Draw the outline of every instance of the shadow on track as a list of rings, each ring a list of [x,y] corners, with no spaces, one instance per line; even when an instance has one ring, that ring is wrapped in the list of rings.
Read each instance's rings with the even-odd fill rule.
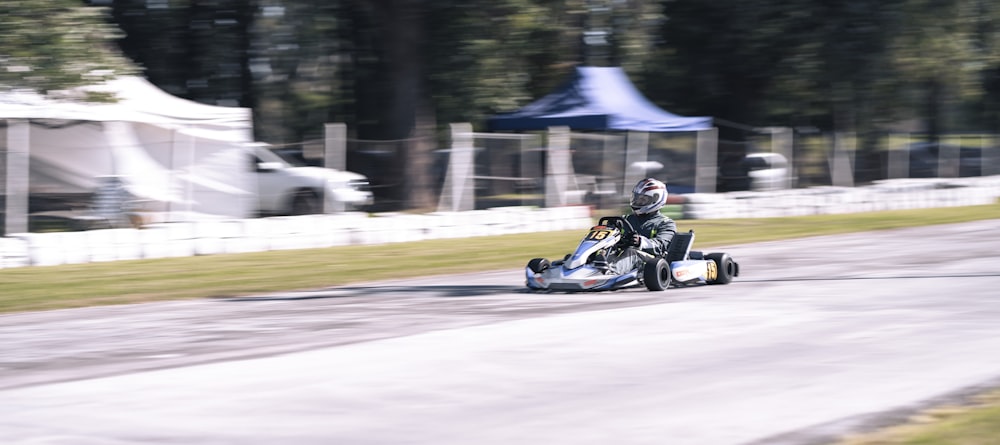
[[[523,286],[483,285],[445,285],[401,286],[350,286],[313,290],[278,292],[266,294],[231,297],[218,297],[219,301],[270,301],[320,299],[360,297],[379,295],[387,295],[398,296],[402,295],[419,297],[452,298],[492,296],[499,294],[531,294],[530,290]]]

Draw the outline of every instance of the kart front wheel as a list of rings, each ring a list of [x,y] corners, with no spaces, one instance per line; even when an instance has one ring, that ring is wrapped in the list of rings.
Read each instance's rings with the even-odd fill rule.
[[[665,259],[661,258],[649,260],[645,263],[643,271],[643,280],[647,289],[651,291],[663,291],[669,287],[671,280],[671,273],[669,265]]]
[[[550,268],[550,263],[548,259],[542,258],[535,258],[530,260],[527,267],[534,273],[540,273]]]
[[[717,270],[716,277],[714,280],[710,280],[707,284],[727,284],[731,282],[733,278],[738,274],[738,266],[729,254],[725,253],[710,253],[705,255],[705,259],[714,262]]]

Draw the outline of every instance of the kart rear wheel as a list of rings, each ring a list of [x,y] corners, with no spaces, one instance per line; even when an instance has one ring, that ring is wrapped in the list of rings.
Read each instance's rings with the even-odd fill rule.
[[[643,281],[647,289],[651,291],[663,291],[669,287],[671,280],[671,273],[669,265],[665,259],[661,258],[657,258],[646,261],[643,271]]]
[[[527,267],[532,271],[536,273],[540,273],[550,268],[551,265],[548,259],[542,258],[535,258],[530,260]]]
[[[708,281],[708,284],[729,284],[738,272],[737,265],[728,253],[710,253],[704,256],[706,260],[710,260],[715,263],[717,272],[715,280]]]

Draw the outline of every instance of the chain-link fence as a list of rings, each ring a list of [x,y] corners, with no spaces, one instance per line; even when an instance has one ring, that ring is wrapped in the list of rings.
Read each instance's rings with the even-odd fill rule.
[[[510,206],[552,207],[583,204],[604,210],[623,207],[633,183],[648,175],[665,181],[673,195],[704,192],[863,185],[874,180],[905,178],[947,178],[1000,175],[1000,136],[991,133],[947,134],[934,141],[919,133],[891,133],[875,138],[875,143],[863,143],[852,133],[827,133],[786,128],[758,128],[739,141],[716,138],[714,131],[663,133],[625,132],[575,132],[565,128],[525,134],[474,132],[469,124],[453,124],[450,141],[426,153],[422,164],[430,166],[425,186],[442,212]],[[364,140],[348,138],[343,124],[331,124],[325,139],[273,147],[276,151],[300,157],[304,163],[352,171],[366,175],[375,198],[369,212],[408,211],[407,159],[414,140]],[[38,210],[38,197],[33,195],[29,209],[27,171],[45,165],[28,152],[17,152],[16,147],[45,142],[44,138],[29,136],[30,126],[3,121],[0,131],[0,199],[4,231],[28,229],[7,224],[23,225],[27,214]],[[174,135],[154,135],[139,139],[151,158],[175,174],[198,174],[198,178],[217,177],[221,182],[234,164],[221,148],[218,156],[206,156],[207,145],[195,147]],[[186,195],[219,201],[223,195],[209,190]],[[194,164],[193,152],[199,152],[198,165]]]
[[[431,185],[440,210],[466,210],[505,206],[542,206],[587,205],[606,210],[623,205],[633,183],[649,175],[665,181],[672,194],[858,185],[868,181],[886,178],[975,176],[1000,174],[1000,151],[995,134],[943,135],[938,149],[921,134],[888,134],[878,138],[877,150],[863,151],[857,136],[851,133],[827,133],[780,127],[751,129],[741,140],[720,139],[715,131],[650,133],[638,132],[575,132],[563,129],[529,133],[475,133],[470,124],[452,124],[451,140],[430,153]],[[335,166],[367,175],[376,199],[371,211],[397,211],[406,209],[405,163],[399,162],[411,140],[361,140],[348,138],[342,126],[324,141],[302,144],[311,164]]]
[[[940,135],[937,141],[931,141],[928,135],[919,133],[885,133],[866,144],[853,133],[796,132],[789,129],[782,130],[749,137],[745,147],[746,153],[776,153],[787,159],[790,170],[788,187],[797,188],[820,186],[840,186],[849,187],[883,179],[922,178],[951,178],[1000,175],[1000,137],[987,133]],[[742,174],[749,180],[755,166],[742,165]],[[748,182],[742,189],[752,189]]]
[[[887,135],[884,150],[880,158],[887,178],[906,178],[935,177],[950,178],[961,177],[990,176],[1000,174],[1000,139],[998,135],[986,133],[976,134],[950,134],[941,136],[937,142],[930,142],[926,135],[917,133],[892,133]]]
[[[452,145],[448,152],[447,171],[443,185],[439,210],[466,210],[508,205],[554,206],[573,205],[586,205],[602,209],[613,209],[623,206],[634,183],[648,175],[666,180],[674,193],[692,193],[700,184],[698,151],[700,135],[696,133],[649,134],[629,132],[592,133],[572,132],[565,128],[554,128],[542,133],[514,134],[472,132],[469,124],[454,124],[452,128]],[[709,167],[714,175],[714,146],[708,156],[713,157]]]
[[[670,192],[679,194],[696,192],[697,186],[697,172],[699,155],[696,133],[685,132],[681,133],[649,133],[649,148],[647,156],[648,175],[664,181],[667,185]]]
[[[442,165],[443,177],[438,209],[444,211],[455,211],[507,206],[545,206],[546,151],[542,143],[542,136],[538,134],[523,134],[481,133],[473,132],[469,124],[453,124],[452,129],[452,139],[450,148],[439,150],[435,154],[439,158],[435,165]]]
[[[374,197],[374,204],[369,210],[377,212],[400,210],[404,205],[405,199],[404,189],[405,185],[405,176],[402,170],[403,166],[397,160],[403,156],[407,141],[403,140],[390,140],[382,141],[374,140],[346,139],[346,166],[347,170],[363,174],[368,177],[370,189]],[[435,164],[433,176],[438,177],[438,169]]]

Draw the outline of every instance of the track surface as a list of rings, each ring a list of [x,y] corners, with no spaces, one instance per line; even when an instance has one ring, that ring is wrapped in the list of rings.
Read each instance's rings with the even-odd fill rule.
[[[470,444],[550,443],[569,444],[821,444],[842,433],[894,421],[911,409],[1000,383],[1000,220],[725,247],[742,265],[742,276],[731,285],[684,288],[658,293],[635,290],[596,294],[528,293],[520,270],[380,283],[274,295],[30,313],[0,316],[0,434],[5,444]]]

